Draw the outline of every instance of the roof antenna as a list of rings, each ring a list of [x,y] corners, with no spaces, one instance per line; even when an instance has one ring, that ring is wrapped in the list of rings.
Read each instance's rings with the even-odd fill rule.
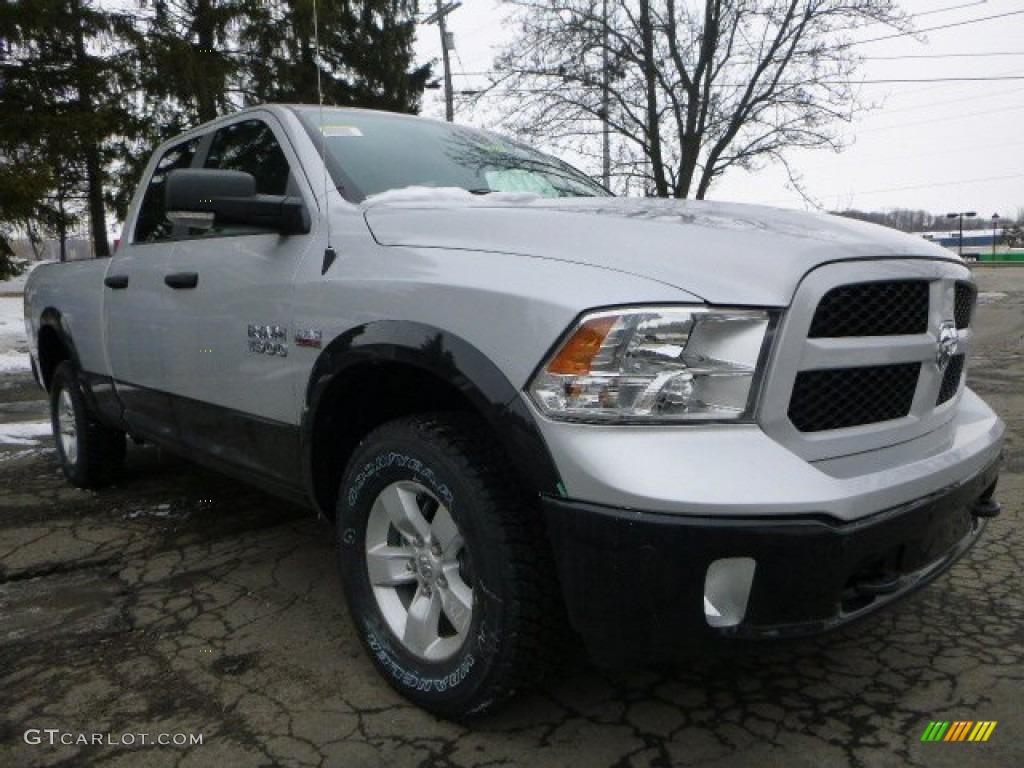
[[[323,61],[320,51],[318,23],[318,11],[317,0],[313,0],[313,16],[315,57],[319,105],[320,147],[323,166],[323,208],[326,220],[327,234],[327,241],[322,264],[321,275],[325,274],[337,258],[337,254],[332,245],[332,237],[331,218],[328,199],[328,182],[326,136],[326,127],[324,123],[323,93],[321,82],[321,70]]]

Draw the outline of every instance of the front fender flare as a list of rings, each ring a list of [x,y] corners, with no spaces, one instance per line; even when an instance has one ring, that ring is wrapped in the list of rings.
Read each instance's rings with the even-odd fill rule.
[[[486,355],[464,339],[450,332],[424,324],[404,321],[380,321],[353,328],[332,341],[323,351],[313,367],[306,389],[302,428],[304,465],[307,487],[313,489],[313,473],[311,451],[313,430],[321,398],[334,380],[354,366],[374,362],[400,363],[427,372],[456,389],[493,429],[521,482],[531,493],[560,495],[561,480],[554,462],[532,414],[523,402],[518,391],[501,371]]]

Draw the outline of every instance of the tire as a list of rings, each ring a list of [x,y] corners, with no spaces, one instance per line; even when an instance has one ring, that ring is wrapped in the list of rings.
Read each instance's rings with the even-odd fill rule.
[[[125,432],[101,425],[88,407],[79,382],[75,367],[71,362],[66,361],[57,366],[51,381],[50,396],[51,422],[59,461],[64,474],[68,481],[77,487],[94,488],[108,483],[115,479],[123,466],[126,450]]]
[[[341,569],[348,606],[361,638],[380,674],[404,697],[438,716],[457,719],[482,713],[538,680],[545,672],[560,635],[562,616],[559,586],[538,513],[510,476],[505,458],[479,423],[458,413],[409,417],[386,424],[368,435],[356,449],[342,480],[337,511]]]

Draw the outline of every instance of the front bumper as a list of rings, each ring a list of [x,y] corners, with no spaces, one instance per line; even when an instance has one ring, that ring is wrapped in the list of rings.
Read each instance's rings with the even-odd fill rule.
[[[999,463],[997,458],[967,480],[921,498],[848,523],[822,515],[751,517],[686,516],[628,510],[550,497],[543,501],[570,620],[597,662],[611,664],[670,659],[714,640],[795,636],[830,630],[878,609],[939,576],[974,544],[984,527],[984,519],[999,513],[993,498]],[[705,607],[705,578],[713,562],[729,558],[750,558],[756,563],[743,619],[732,626],[710,626]]]

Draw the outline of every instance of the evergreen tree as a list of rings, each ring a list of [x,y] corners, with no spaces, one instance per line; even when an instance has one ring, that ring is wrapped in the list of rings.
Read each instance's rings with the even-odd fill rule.
[[[241,69],[234,48],[234,34],[242,16],[251,10],[256,12],[264,3],[257,0],[141,0],[141,8],[137,16],[138,42],[142,71],[142,87],[145,94],[144,112],[167,133],[176,132],[187,126],[210,120],[232,109],[231,87]]]
[[[325,103],[406,112],[418,112],[423,89],[430,74],[430,65],[412,68],[417,2],[408,0],[319,0],[315,27],[312,0],[268,0],[250,13],[240,32],[240,43],[245,63],[242,73],[241,87],[246,103],[281,102],[318,103],[317,66]],[[316,51],[316,32],[319,36],[320,56]]]
[[[155,145],[189,127],[248,104],[275,101],[316,103],[318,65],[325,103],[417,112],[430,67],[412,67],[416,0],[318,0],[320,56],[315,45],[313,0],[134,0],[5,0],[0,18],[0,180],[15,176],[32,182],[6,186],[0,212],[0,231],[56,236],[63,244],[77,223],[87,218],[96,255],[109,254],[106,229],[109,212],[122,219],[146,161]]]
[[[49,178],[48,189],[30,185],[22,190],[34,189],[35,200],[22,200],[40,219],[50,218],[61,238],[83,212],[88,216],[93,247],[97,256],[109,255],[104,191],[108,181],[114,136],[123,135],[131,124],[124,102],[133,72],[115,43],[127,20],[119,13],[108,12],[88,0],[10,0],[0,18],[0,40],[4,40],[3,88],[0,98],[0,156],[6,164],[21,163],[38,178]]]

